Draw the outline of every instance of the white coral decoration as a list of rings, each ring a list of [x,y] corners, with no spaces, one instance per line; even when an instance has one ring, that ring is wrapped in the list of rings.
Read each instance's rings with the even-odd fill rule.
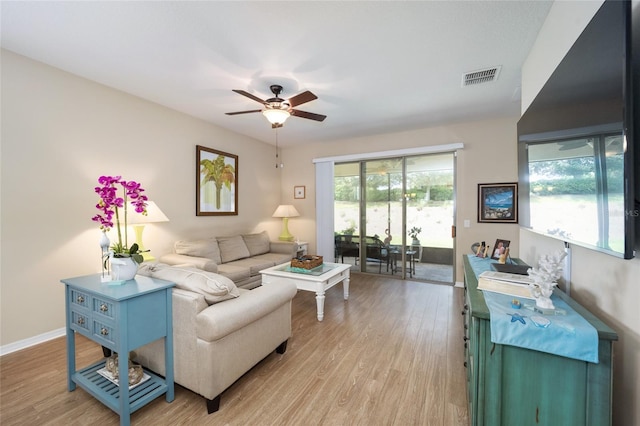
[[[540,258],[538,264],[538,268],[531,268],[528,270],[528,274],[536,283],[545,282],[555,282],[561,277],[563,268],[562,261],[566,257],[566,253],[562,251],[558,251],[553,256],[545,255]]]
[[[531,295],[536,299],[536,305],[539,307],[553,310],[554,306],[550,298],[554,288],[557,284],[557,280],[561,277],[563,268],[562,263],[567,254],[562,251],[557,251],[553,256],[545,255],[540,258],[538,264],[538,268],[531,268],[527,271],[534,283],[530,284]]]

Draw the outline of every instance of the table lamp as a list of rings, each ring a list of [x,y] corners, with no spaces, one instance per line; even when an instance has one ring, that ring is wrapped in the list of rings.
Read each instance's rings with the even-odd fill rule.
[[[169,220],[166,216],[153,201],[147,201],[147,215],[145,216],[141,214],[129,215],[128,223],[133,226],[136,237],[136,242],[138,245],[145,262],[156,260],[144,247],[142,240],[142,236],[145,225],[149,223],[168,222]]]
[[[273,217],[281,217],[283,220],[283,227],[281,235],[279,237],[279,241],[293,241],[295,237],[289,233],[288,226],[288,219],[291,217],[296,217],[300,216],[298,212],[293,205],[280,205],[276,210],[273,215]]]

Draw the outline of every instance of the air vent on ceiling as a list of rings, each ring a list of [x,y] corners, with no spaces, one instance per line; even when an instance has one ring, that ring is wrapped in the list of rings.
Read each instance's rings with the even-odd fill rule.
[[[501,69],[501,66],[494,67],[480,70],[464,73],[462,79],[462,87],[474,85],[491,82],[497,80]]]

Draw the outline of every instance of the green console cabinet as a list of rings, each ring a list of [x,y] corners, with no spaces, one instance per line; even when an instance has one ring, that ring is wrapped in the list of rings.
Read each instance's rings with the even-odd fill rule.
[[[465,303],[462,313],[465,317],[465,366],[467,370],[467,383],[470,424],[476,426],[537,426],[541,425],[586,426],[611,425],[612,379],[612,344],[618,337],[614,331],[593,315],[559,290],[554,292],[591,324],[598,332],[598,345],[599,363],[596,364],[514,346],[491,343],[490,314],[481,291],[477,289],[477,273],[472,266],[468,256],[464,256],[465,274]]]

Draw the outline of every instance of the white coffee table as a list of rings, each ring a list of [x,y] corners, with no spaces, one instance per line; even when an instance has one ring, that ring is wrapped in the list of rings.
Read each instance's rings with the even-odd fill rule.
[[[291,272],[290,263],[286,263],[269,268],[260,271],[263,285],[272,285],[282,280],[289,280],[295,284],[299,290],[312,291],[316,293],[317,313],[318,321],[322,321],[324,317],[324,308],[325,294],[326,290],[343,281],[344,300],[348,300],[349,294],[350,265],[338,263],[323,263],[322,269],[314,270],[309,273]]]

